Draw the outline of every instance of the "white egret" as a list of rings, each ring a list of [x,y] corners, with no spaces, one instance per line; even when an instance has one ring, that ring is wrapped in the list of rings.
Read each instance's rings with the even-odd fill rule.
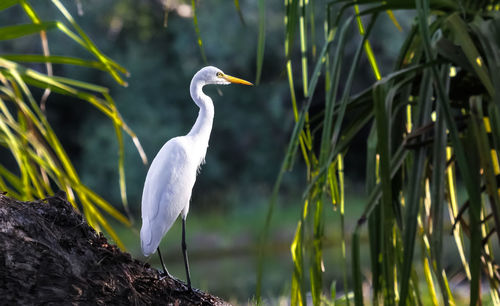
[[[199,108],[199,113],[195,123],[187,135],[173,138],[165,143],[152,162],[146,177],[142,198],[142,226],[140,234],[142,251],[145,256],[150,256],[157,249],[165,275],[170,276],[164,264],[160,251],[159,245],[164,235],[170,228],[180,214],[182,218],[182,248],[188,288],[191,288],[189,267],[185,237],[185,225],[192,191],[198,171],[205,158],[211,132],[214,114],[214,106],[211,98],[202,91],[203,86],[211,84],[227,85],[231,83],[237,83],[247,85],[254,85],[247,81],[224,74],[220,69],[212,66],[201,68],[194,76],[190,85],[190,95]]]

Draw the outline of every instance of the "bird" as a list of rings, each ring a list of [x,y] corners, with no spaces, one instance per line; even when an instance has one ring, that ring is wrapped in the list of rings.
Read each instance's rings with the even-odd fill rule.
[[[182,219],[182,239],[181,246],[184,262],[188,289],[191,290],[191,281],[185,236],[186,228],[186,220],[189,209],[192,190],[201,166],[204,162],[209,142],[214,116],[214,105],[212,99],[203,92],[203,87],[210,84],[221,85],[228,85],[232,83],[247,85],[254,85],[250,82],[226,74],[214,66],[208,66],[201,69],[195,74],[190,83],[190,94],[195,104],[200,108],[196,121],[187,135],[175,137],[167,141],[154,158],[147,173],[142,194],[141,209],[142,224],[140,235],[142,252],[147,258],[157,250],[163,270],[163,277],[172,277],[168,272],[163,261],[159,246],[163,237],[180,215]]]

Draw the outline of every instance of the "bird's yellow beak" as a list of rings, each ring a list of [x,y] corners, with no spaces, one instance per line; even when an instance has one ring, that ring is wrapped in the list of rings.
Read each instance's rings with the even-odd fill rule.
[[[253,86],[253,84],[252,83],[242,79],[234,77],[229,75],[223,74],[222,77],[223,78],[228,81],[232,83],[235,83],[240,84]]]

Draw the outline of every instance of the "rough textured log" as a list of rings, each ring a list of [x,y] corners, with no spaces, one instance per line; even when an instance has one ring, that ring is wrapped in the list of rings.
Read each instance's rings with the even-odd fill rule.
[[[42,304],[69,305],[73,304],[82,305],[229,305],[223,300],[195,289],[188,292],[186,285],[181,281],[169,278],[159,279],[158,272],[147,264],[134,259],[127,253],[122,252],[114,245],[109,244],[104,236],[96,233],[61,195],[34,202],[21,202],[0,194],[0,304],[13,305],[29,305]]]

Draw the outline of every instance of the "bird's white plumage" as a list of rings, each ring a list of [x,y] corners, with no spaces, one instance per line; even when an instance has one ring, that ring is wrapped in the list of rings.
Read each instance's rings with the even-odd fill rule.
[[[202,92],[202,87],[209,84],[215,84],[226,85],[232,83],[251,85],[249,82],[226,75],[218,68],[210,66],[202,69],[196,73],[191,82],[190,89],[191,97],[200,109],[197,119],[191,130],[186,136],[176,137],[168,141],[157,154],[150,167],[144,185],[141,210],[143,223],[141,230],[141,247],[144,255],[148,256],[155,252],[159,245],[162,238],[180,214],[185,219],[188,213],[191,194],[196,178],[198,168],[204,160],[210,136],[214,114],[214,108],[212,100]]]
[[[142,213],[143,225],[141,231],[141,244],[143,253],[147,256],[155,252],[162,238],[169,229],[180,214],[185,218],[188,212],[191,192],[195,182],[196,172],[198,165],[196,161],[191,159],[187,153],[192,146],[188,137],[176,137],[167,142],[159,152],[153,161],[147,175],[143,192],[142,209]]]

